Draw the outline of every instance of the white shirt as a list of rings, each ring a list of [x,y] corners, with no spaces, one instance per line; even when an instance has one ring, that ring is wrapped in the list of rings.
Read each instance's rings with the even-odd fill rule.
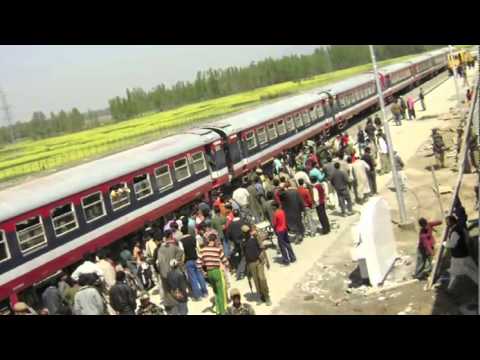
[[[311,185],[311,183],[308,175],[303,171],[298,171],[295,175],[294,177],[296,181],[297,185],[299,179],[303,179],[305,184]]]
[[[239,204],[241,206],[248,206],[249,202],[249,197],[250,195],[247,189],[240,187],[233,192],[232,196],[233,200]]]
[[[388,154],[388,150],[387,145],[385,141],[382,137],[379,137],[378,140],[380,153],[384,154]]]
[[[116,273],[115,269],[107,260],[101,259],[96,265],[105,275],[105,283],[107,284],[108,288],[112,287],[115,284],[116,280]]]
[[[78,267],[77,268],[71,276],[71,277],[74,281],[78,281],[80,275],[83,274],[87,274],[96,273],[103,281],[104,277],[104,274],[102,270],[94,263],[89,261],[85,261],[83,264]]]

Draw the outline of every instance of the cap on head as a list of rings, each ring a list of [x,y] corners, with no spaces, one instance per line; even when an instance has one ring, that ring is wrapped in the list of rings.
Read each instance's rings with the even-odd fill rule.
[[[169,262],[170,267],[174,268],[178,265],[178,261],[175,259],[170,260],[170,264]]]
[[[17,302],[13,307],[14,312],[24,312],[28,311],[28,307],[26,303],[22,302]]]
[[[242,232],[246,233],[250,231],[250,227],[247,225],[242,225],[241,230]]]
[[[232,288],[230,291],[230,298],[232,298],[236,296],[241,297],[241,293],[240,292],[237,288]]]

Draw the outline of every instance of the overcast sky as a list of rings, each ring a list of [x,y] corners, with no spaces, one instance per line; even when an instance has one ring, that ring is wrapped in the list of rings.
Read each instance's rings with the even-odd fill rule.
[[[108,99],[118,95],[123,96],[126,88],[141,87],[148,90],[163,82],[168,85],[180,80],[193,80],[197,71],[234,65],[247,65],[252,61],[260,60],[270,56],[275,58],[296,53],[301,54],[311,53],[318,45],[208,45],[118,46],[0,46],[0,87],[6,93],[14,121],[30,119],[33,111],[42,111],[48,116],[51,111],[57,112],[62,109],[69,110],[74,107],[78,107],[80,111],[96,110],[108,107]],[[0,113],[0,123],[5,125],[3,113]]]

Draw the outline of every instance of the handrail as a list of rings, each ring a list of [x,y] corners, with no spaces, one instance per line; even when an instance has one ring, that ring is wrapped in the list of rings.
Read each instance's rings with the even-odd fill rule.
[[[479,77],[478,74],[473,88],[472,101],[469,111],[463,139],[462,140],[461,155],[460,159],[459,172],[457,179],[450,206],[449,205],[448,216],[453,214],[454,205],[459,193],[463,180],[467,157],[468,157],[468,142],[472,129],[473,120],[475,113],[479,111]],[[443,256],[445,251],[443,244],[446,240],[448,232],[448,227],[445,225],[442,235],[442,241],[440,247],[440,249],[437,254],[435,263],[432,272],[431,272],[428,286],[430,288],[434,285],[438,278],[442,262],[444,258]]]

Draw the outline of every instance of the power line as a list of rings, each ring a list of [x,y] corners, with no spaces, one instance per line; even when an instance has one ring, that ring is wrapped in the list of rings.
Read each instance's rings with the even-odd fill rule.
[[[4,117],[7,122],[10,133],[12,143],[15,142],[15,136],[12,122],[12,118],[9,104],[8,104],[5,92],[0,88],[0,93],[1,109],[4,113]]]

